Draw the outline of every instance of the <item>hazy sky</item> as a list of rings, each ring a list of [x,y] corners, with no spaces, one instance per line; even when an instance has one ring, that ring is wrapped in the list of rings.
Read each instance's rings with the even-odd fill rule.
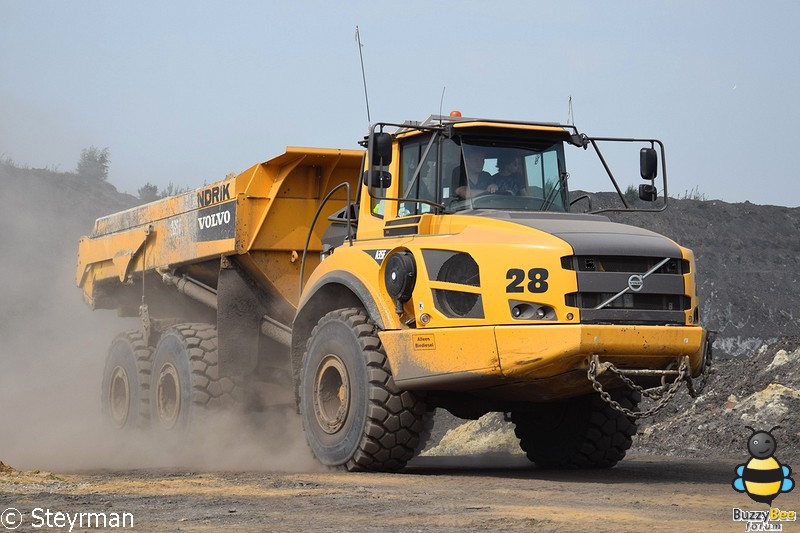
[[[467,116],[562,122],[568,119],[568,98],[572,96],[575,125],[589,135],[659,137],[666,145],[671,196],[693,190],[724,201],[800,206],[800,178],[794,156],[800,141],[800,2],[686,1],[651,2],[437,1],[368,2],[220,0],[216,1],[0,0],[0,155],[31,166],[73,170],[83,147],[110,148],[110,182],[133,195],[143,183],[197,187],[282,153],[286,145],[355,148],[368,127],[354,27],[360,27],[373,121],[421,120],[438,112],[442,90],[446,87],[443,110],[459,109]],[[573,166],[571,188],[610,190],[600,167],[578,173]],[[638,173],[638,154],[632,153],[627,174]]]

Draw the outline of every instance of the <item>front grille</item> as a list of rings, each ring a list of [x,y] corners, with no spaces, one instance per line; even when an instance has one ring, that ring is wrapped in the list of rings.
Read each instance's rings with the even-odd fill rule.
[[[664,258],[654,257],[604,256],[569,256],[562,258],[562,265],[564,269],[582,272],[601,272],[634,273],[641,274],[647,272]],[[690,265],[688,261],[681,259],[673,258],[654,273],[663,274],[676,274],[680,275],[689,273]]]
[[[690,299],[682,295],[660,294],[639,294],[630,292],[625,294],[608,304],[605,308],[614,309],[668,310],[688,310],[690,306]],[[592,309],[614,296],[617,293],[570,293],[565,296],[566,305],[583,309]]]
[[[684,324],[686,320],[685,311],[691,308],[691,298],[685,294],[683,275],[689,272],[689,262],[680,258],[672,258],[654,271],[655,266],[664,261],[663,257],[609,256],[571,256],[562,258],[562,266],[566,269],[576,271],[579,292],[565,294],[565,305],[581,309],[581,322],[601,324]],[[612,299],[623,291],[625,292],[599,309],[597,307]],[[636,292],[629,287],[638,288],[642,285]]]

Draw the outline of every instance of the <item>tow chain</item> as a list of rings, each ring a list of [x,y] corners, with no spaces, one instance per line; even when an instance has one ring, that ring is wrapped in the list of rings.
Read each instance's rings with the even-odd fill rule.
[[[704,353],[703,368],[701,374],[700,386],[696,387],[690,375],[687,378],[687,385],[690,395],[694,398],[698,397],[703,391],[707,385],[713,362],[713,351],[712,347],[717,335],[717,331],[709,331],[708,333],[706,350]]]
[[[656,389],[646,389],[636,384],[610,362],[600,363],[598,354],[593,354],[587,372],[587,376],[595,391],[600,395],[601,399],[610,405],[613,409],[630,418],[635,419],[645,418],[653,415],[665,407],[678,390],[684,379],[688,384],[692,383],[689,373],[689,356],[684,356],[677,371],[677,378],[669,385],[663,384],[660,392]],[[606,371],[610,371],[617,376],[630,388],[646,397],[656,401],[656,405],[645,411],[633,411],[624,407],[614,400],[608,392],[604,391],[601,383],[597,378]],[[690,393],[694,388],[689,385]]]
[[[703,391],[708,381],[710,369],[710,363],[705,366],[702,372],[701,377],[700,385],[696,387],[692,378],[688,375],[686,381],[690,396],[694,398],[698,397]]]

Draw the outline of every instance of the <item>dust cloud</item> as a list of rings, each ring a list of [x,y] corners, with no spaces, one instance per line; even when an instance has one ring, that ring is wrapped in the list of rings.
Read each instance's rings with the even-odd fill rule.
[[[306,471],[319,469],[306,444],[301,425],[292,411],[249,415],[232,413],[215,415],[179,440],[168,441],[148,431],[122,432],[111,427],[101,417],[100,389],[106,354],[113,338],[120,332],[137,327],[137,320],[118,318],[113,311],[92,311],[82,302],[82,294],[74,282],[78,237],[90,232],[95,217],[129,207],[134,201],[133,197],[124,198],[106,183],[83,184],[74,175],[0,167],[0,200],[5,207],[7,224],[0,236],[0,284],[0,460],[18,470],[54,470],[63,472],[92,469],[172,468],[180,469]]]

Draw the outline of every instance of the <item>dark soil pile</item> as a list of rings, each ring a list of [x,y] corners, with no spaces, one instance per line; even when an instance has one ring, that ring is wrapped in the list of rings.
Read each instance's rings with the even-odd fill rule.
[[[751,433],[745,426],[768,431],[776,426],[781,427],[772,433],[778,445],[776,456],[789,464],[800,462],[800,337],[786,337],[761,348],[750,356],[722,362],[716,365],[706,387],[700,395],[694,399],[684,393],[677,395],[665,408],[652,418],[641,423],[638,437],[634,441],[634,450],[664,454],[706,457],[747,455],[747,440]]]

